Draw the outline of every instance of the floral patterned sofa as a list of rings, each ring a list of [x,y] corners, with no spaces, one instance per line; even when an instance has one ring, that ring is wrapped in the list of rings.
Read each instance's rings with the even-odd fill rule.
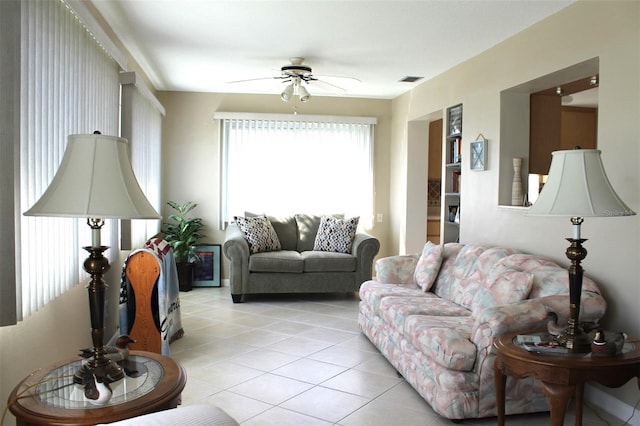
[[[560,323],[565,323],[569,316],[568,276],[567,270],[546,259],[507,248],[451,243],[441,246],[427,242],[422,253],[382,258],[375,263],[376,279],[364,283],[360,289],[359,324],[363,332],[398,371],[432,407],[439,414],[450,419],[479,418],[497,415],[494,379],[494,340],[504,333],[546,328],[548,311],[558,313]],[[508,378],[506,393],[506,414],[548,411],[547,401],[540,385],[531,378],[516,380]],[[606,303],[592,279],[584,277],[580,321],[598,321],[605,313]]]

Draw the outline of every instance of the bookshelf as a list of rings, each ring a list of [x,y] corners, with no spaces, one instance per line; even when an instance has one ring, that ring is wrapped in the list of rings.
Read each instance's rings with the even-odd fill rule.
[[[460,227],[460,214],[461,202],[460,191],[461,187],[462,135],[462,104],[458,104],[447,109],[447,135],[444,142],[443,157],[444,161],[443,174],[443,181],[441,221],[442,226],[441,233],[441,243],[455,242],[459,241]]]

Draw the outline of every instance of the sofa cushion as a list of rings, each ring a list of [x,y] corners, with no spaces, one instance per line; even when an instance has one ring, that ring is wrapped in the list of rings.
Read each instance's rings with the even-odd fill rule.
[[[295,214],[295,219],[297,227],[297,233],[298,237],[296,250],[300,252],[309,251],[313,250],[316,237],[322,216],[305,214]],[[337,218],[342,218],[345,216],[341,214],[334,214],[330,216]]]
[[[296,251],[280,250],[282,251],[264,252],[254,254],[249,257],[249,272],[267,272],[290,273],[302,273],[304,268],[304,261],[301,255]]]
[[[281,250],[296,250],[298,237],[297,234],[298,230],[294,216],[274,216],[249,212],[245,212],[245,217],[267,216],[271,224],[277,235],[281,245]]]
[[[413,345],[438,364],[448,369],[460,371],[472,371],[476,360],[477,348],[470,340],[470,334],[473,324],[473,317],[451,317],[412,315],[405,322],[404,336]]]
[[[422,293],[428,297],[418,296],[389,296],[382,299],[379,306],[379,315],[391,325],[399,330],[404,330],[406,319],[413,315],[429,315],[462,317],[471,315],[470,311],[450,301],[438,297],[431,292]]]
[[[415,269],[414,276],[415,281],[425,292],[430,290],[436,279],[441,266],[443,249],[441,245],[434,244],[429,240],[424,247]]]
[[[313,250],[319,251],[343,253],[351,253],[352,245],[356,232],[359,220],[359,216],[345,219],[340,219],[330,216],[322,216],[321,221],[316,236]]]
[[[531,290],[533,281],[533,275],[529,273],[515,270],[508,270],[496,275],[492,274],[485,282],[481,288],[477,291],[473,299],[472,306],[472,311],[476,314],[481,310],[493,307],[517,302],[526,299]]]
[[[300,253],[304,263],[304,272],[352,272],[356,270],[356,257],[350,254],[318,251],[308,251]]]
[[[376,315],[380,315],[380,304],[382,300],[388,296],[409,296],[427,298],[436,296],[431,293],[424,293],[415,283],[399,284],[387,284],[371,280],[362,284],[359,291],[359,296],[362,304],[365,304],[371,307],[371,309]]]
[[[247,241],[252,254],[269,251],[276,251],[282,249],[277,235],[270,222],[266,216],[247,217],[249,218],[235,216],[235,220]]]

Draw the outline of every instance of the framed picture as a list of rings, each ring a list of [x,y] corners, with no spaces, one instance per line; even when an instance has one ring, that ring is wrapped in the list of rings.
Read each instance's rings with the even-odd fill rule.
[[[482,171],[486,170],[487,164],[487,140],[479,140],[474,142],[471,142],[470,147],[471,160],[470,165],[470,170]]]
[[[221,287],[221,245],[217,244],[202,244],[197,247],[196,253],[201,260],[195,264],[193,287]]]
[[[448,127],[447,137],[457,136],[462,133],[462,104],[458,104],[447,109]]]

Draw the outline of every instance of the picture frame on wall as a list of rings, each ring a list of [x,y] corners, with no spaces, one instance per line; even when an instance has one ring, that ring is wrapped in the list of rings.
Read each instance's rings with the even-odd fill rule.
[[[487,140],[478,140],[470,144],[470,154],[471,159],[470,164],[470,170],[481,171],[487,170]]]
[[[193,287],[221,287],[221,244],[202,244],[197,246],[195,253],[201,261],[195,262]]]

